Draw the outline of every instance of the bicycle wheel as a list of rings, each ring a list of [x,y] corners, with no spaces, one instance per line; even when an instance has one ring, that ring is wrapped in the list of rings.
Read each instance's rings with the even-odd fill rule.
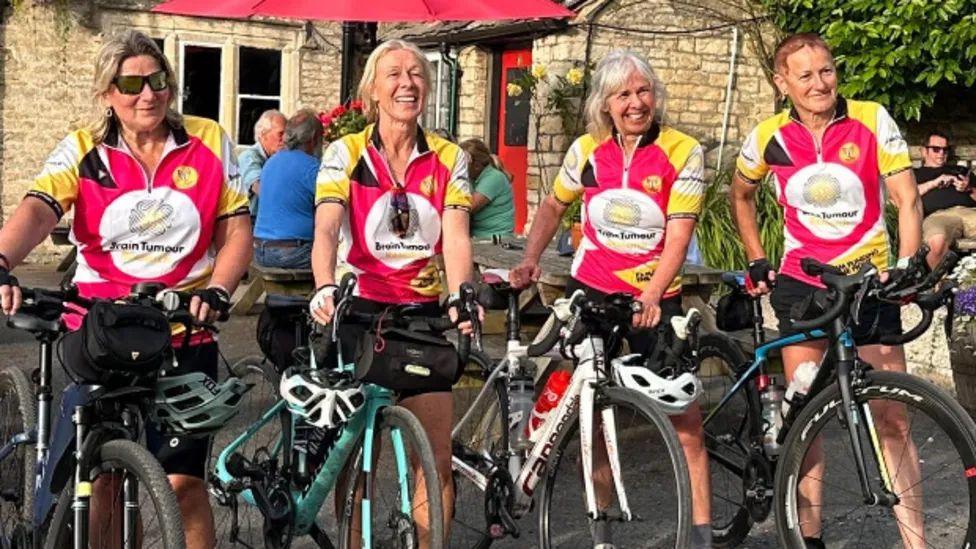
[[[135,546],[142,548],[183,549],[186,545],[182,519],[176,497],[163,469],[153,455],[140,445],[129,440],[111,440],[95,449],[90,474],[92,493],[89,526],[89,542],[92,547],[121,547],[126,541],[126,535],[136,537]],[[74,515],[72,505],[75,488],[70,480],[58,499],[44,545],[45,549],[65,549],[73,546]],[[124,524],[126,517],[131,520],[131,527],[126,531]],[[128,486],[132,497],[124,497]]]
[[[0,463],[0,547],[5,541],[26,547],[27,535],[32,529],[35,473],[35,444],[21,444]],[[31,385],[23,371],[14,367],[0,371],[0,445],[6,444],[18,435],[35,431],[37,412]]]
[[[855,391],[859,425],[843,425],[840,394],[836,384],[824,390],[806,405],[785,439],[776,476],[774,499],[777,528],[782,547],[803,547],[802,535],[820,535],[828,547],[966,547],[976,542],[976,425],[956,402],[934,385],[903,373],[868,372],[864,386]],[[871,488],[878,491],[887,475],[899,500],[894,506],[864,504],[847,428],[860,428]],[[875,427],[885,467],[876,459],[868,429],[871,424]]]
[[[370,516],[368,521],[373,547],[399,549],[419,547],[424,537],[429,547],[444,547],[443,511],[440,484],[432,449],[421,424],[408,410],[397,406],[384,407],[378,414],[373,445],[373,472],[369,497]],[[361,548],[364,525],[360,519],[365,480],[363,472],[363,438],[361,438],[349,464],[347,487],[343,496],[338,538],[340,548]],[[394,436],[400,437],[407,461],[400,477],[399,466],[395,453]],[[422,472],[422,477],[414,475],[410,463],[416,463]],[[404,512],[404,506],[409,507],[410,513]]]
[[[756,481],[771,485],[771,473],[758,456],[751,457],[749,434],[750,421],[748,395],[745,390],[739,390],[704,426],[706,448],[709,452],[712,499],[712,525],[713,547],[720,548],[735,547],[743,541],[752,527],[753,519],[748,507],[745,492],[747,483],[751,489]],[[701,361],[699,376],[703,385],[703,394],[699,401],[706,418],[717,409],[717,405],[737,381],[741,368],[747,364],[747,358],[738,344],[724,333],[705,333],[699,339],[699,357]],[[768,514],[769,502],[760,507]]]
[[[253,388],[244,395],[239,412],[227,425],[215,434],[209,468],[217,547],[265,547],[264,518],[258,508],[245,499],[240,490],[221,486],[214,472],[219,452],[254,424],[279,399],[278,390],[279,375],[271,363],[258,356],[251,356],[242,359],[231,367],[231,371],[248,384],[253,384]],[[266,424],[251,438],[242,444],[238,452],[252,463],[260,463],[275,455],[281,455],[276,450],[282,431],[282,422],[276,419]]]
[[[481,401],[474,402],[484,387],[484,372],[491,370],[490,359],[480,354],[472,354],[469,362],[470,366],[454,389],[455,415],[455,425],[465,414],[470,414],[469,419],[456,433],[452,441],[453,457],[487,477],[498,459],[505,460],[508,444],[508,433],[505,419],[508,415],[507,394],[501,378],[494,382]],[[486,492],[455,466],[452,472],[455,491],[455,503],[451,531],[450,546],[458,548],[485,547],[490,541],[489,526],[486,520]],[[507,469],[507,463],[498,463],[502,469]]]
[[[570,426],[554,444],[554,451],[542,482],[539,516],[539,542],[541,548],[593,546],[597,541],[610,542],[619,547],[686,548],[689,542],[691,523],[691,490],[685,457],[676,432],[666,415],[654,408],[647,397],[633,390],[621,388],[599,389],[595,399],[594,417],[599,418],[602,410],[611,410],[615,421],[622,482],[633,518],[627,521],[623,516],[609,472],[601,475],[594,466],[594,479],[605,478],[603,496],[597,495],[597,503],[608,520],[604,523],[611,531],[600,540],[594,540],[591,522],[586,517],[585,493],[582,480],[582,457],[580,445],[578,412],[568,419]],[[594,430],[594,448],[602,448],[602,434]]]

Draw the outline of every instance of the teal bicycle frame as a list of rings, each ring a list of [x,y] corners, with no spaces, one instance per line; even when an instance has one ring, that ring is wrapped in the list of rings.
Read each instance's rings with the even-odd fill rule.
[[[371,492],[373,468],[373,442],[377,416],[383,408],[393,405],[392,392],[382,387],[364,383],[363,390],[366,402],[341,429],[340,435],[315,478],[304,492],[296,490],[292,493],[295,509],[293,536],[307,535],[314,524],[316,516],[335,486],[339,476],[345,467],[356,446],[357,441],[363,436],[362,467],[365,478],[365,488],[362,500],[362,541],[364,547],[372,547],[370,520],[371,506],[369,496]],[[216,474],[222,485],[228,485],[235,478],[227,470],[227,460],[265,425],[274,420],[285,410],[292,414],[290,439],[294,440],[295,424],[305,420],[289,410],[284,400],[279,400],[264,413],[261,418],[230,444],[220,453],[216,466]],[[391,428],[391,435],[396,464],[401,497],[401,511],[409,517],[413,511],[409,496],[408,460],[399,429]],[[274,446],[273,454],[277,456],[281,451],[285,432]],[[248,490],[242,493],[243,498],[250,506],[255,504],[252,494]]]

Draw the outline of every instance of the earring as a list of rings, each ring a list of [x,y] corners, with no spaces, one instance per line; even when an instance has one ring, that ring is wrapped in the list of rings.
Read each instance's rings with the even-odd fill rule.
[[[106,107],[105,116],[107,118],[112,118],[114,114],[113,108],[109,107],[107,109]]]

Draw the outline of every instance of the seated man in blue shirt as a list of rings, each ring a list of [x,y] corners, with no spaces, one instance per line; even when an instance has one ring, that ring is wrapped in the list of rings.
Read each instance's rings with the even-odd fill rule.
[[[254,233],[255,259],[259,265],[269,267],[303,269],[310,268],[311,245],[313,237],[315,184],[322,148],[323,128],[314,111],[304,108],[287,121],[284,137],[285,149],[272,156],[265,164],[260,175],[261,194]]]

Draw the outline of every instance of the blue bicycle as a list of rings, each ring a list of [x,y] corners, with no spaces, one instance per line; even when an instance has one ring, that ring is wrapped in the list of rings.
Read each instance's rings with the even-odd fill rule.
[[[924,254],[918,254],[901,282],[883,285],[870,265],[849,276],[830,266],[807,260],[802,264],[806,273],[820,277],[827,288],[826,310],[816,318],[794,323],[802,333],[765,342],[759,299],[751,300],[755,354],[749,360],[732,340],[719,333],[702,336],[699,351],[705,383],[706,443],[712,464],[713,536],[717,547],[733,547],[743,542],[754,522],[761,522],[774,510],[781,545],[792,548],[812,547],[804,538],[818,538],[829,547],[968,547],[976,538],[976,424],[950,395],[928,382],[905,373],[876,370],[859,357],[850,330],[851,321],[859,317],[862,300],[869,296],[903,304],[915,303],[922,311],[922,322],[902,335],[882,338],[884,345],[897,345],[919,337],[931,323],[934,311],[952,301],[952,288],[933,289],[955,261],[950,258],[928,275],[923,266]],[[770,378],[766,370],[770,353],[791,344],[821,339],[829,344],[808,392],[795,396],[777,434],[771,437],[775,418],[763,417],[763,392],[770,389]],[[727,276],[725,282],[742,292],[743,277]]]
[[[280,397],[222,451],[217,460],[211,490],[219,505],[218,546],[285,548],[297,537],[308,536],[320,547],[334,547],[318,514],[326,509],[329,493],[336,492],[339,547],[378,547],[403,548],[444,546],[443,512],[440,484],[431,447],[421,424],[409,411],[396,405],[391,390],[353,379],[354,364],[344,362],[337,340],[338,327],[344,323],[372,325],[382,316],[385,325],[439,331],[455,327],[448,319],[411,316],[410,306],[396,307],[374,316],[349,311],[355,278],[348,274],[337,291],[335,321],[325,338],[338,349],[338,365],[318,364],[315,357],[323,355],[303,347],[295,351],[295,365],[280,374]],[[307,311],[307,301],[292,299],[271,301],[271,307]],[[470,344],[467,338],[461,338],[462,356]],[[275,380],[278,376],[266,371],[264,375]]]

